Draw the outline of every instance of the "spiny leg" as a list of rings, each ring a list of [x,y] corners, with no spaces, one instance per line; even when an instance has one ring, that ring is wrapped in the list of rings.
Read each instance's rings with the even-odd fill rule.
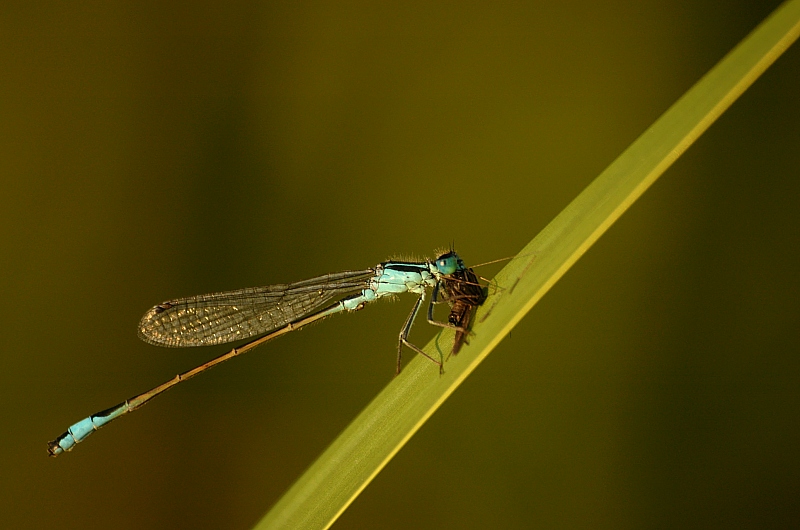
[[[407,340],[409,334],[415,318],[424,299],[424,291],[416,302],[402,328],[399,336],[397,360],[396,375],[400,373],[401,369],[402,355],[402,347],[404,344],[410,348],[428,359],[439,366],[440,373],[443,373],[443,362],[435,359],[426,353],[421,349]]]

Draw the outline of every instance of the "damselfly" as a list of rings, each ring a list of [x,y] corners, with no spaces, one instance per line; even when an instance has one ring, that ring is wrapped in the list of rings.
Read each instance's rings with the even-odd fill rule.
[[[400,374],[403,345],[407,346],[442,368],[443,358],[436,359],[408,341],[408,334],[430,287],[433,291],[427,317],[430,324],[455,330],[457,334],[452,353],[457,353],[466,339],[472,311],[486,299],[475,275],[453,250],[423,262],[387,261],[368,269],[329,274],[299,282],[202,295],[168,301],[155,306],[144,315],[139,326],[139,337],[148,343],[169,347],[185,347],[223,344],[260,335],[262,336],[182,374],[148,391],[73,424],[67,431],[48,444],[48,453],[53,456],[69,451],[95,431],[117,418],[139,408],[153,398],[170,388],[222,362],[252,349],[272,339],[337,313],[356,311],[381,298],[407,292],[419,295],[399,334],[396,373]],[[439,295],[453,308],[447,323],[433,319],[434,304],[440,303]]]

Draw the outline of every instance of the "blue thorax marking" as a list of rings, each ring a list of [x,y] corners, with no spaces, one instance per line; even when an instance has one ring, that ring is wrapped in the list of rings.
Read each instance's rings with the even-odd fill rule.
[[[341,305],[344,310],[351,311],[362,309],[365,304],[384,297],[409,292],[424,296],[426,288],[433,288],[442,277],[465,269],[464,263],[454,251],[438,256],[434,261],[429,260],[422,262],[388,261],[379,264],[375,269],[375,274],[369,283],[369,287],[362,290],[361,294],[353,295],[341,301]]]

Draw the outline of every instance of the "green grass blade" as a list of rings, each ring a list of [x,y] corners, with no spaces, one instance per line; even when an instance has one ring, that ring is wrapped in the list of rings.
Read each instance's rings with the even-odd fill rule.
[[[498,287],[477,314],[470,345],[446,363],[446,372],[442,377],[429,361],[417,357],[365,409],[298,480],[257,526],[257,528],[328,528],[403,445],[548,290],[608,228],[800,34],[800,0],[790,0],[778,9],[680,99],[599,176],[498,274],[493,283]],[[444,332],[427,345],[426,352],[449,351],[453,333]]]

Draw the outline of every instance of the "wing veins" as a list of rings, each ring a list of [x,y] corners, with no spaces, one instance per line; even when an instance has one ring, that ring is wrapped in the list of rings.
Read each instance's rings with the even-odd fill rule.
[[[139,326],[139,336],[144,341],[161,346],[182,347],[221,344],[267,333],[309,314],[335,298],[342,298],[366,288],[375,272],[374,268],[325,275],[289,284],[280,284],[200,295],[167,301],[152,308],[144,315]]]

